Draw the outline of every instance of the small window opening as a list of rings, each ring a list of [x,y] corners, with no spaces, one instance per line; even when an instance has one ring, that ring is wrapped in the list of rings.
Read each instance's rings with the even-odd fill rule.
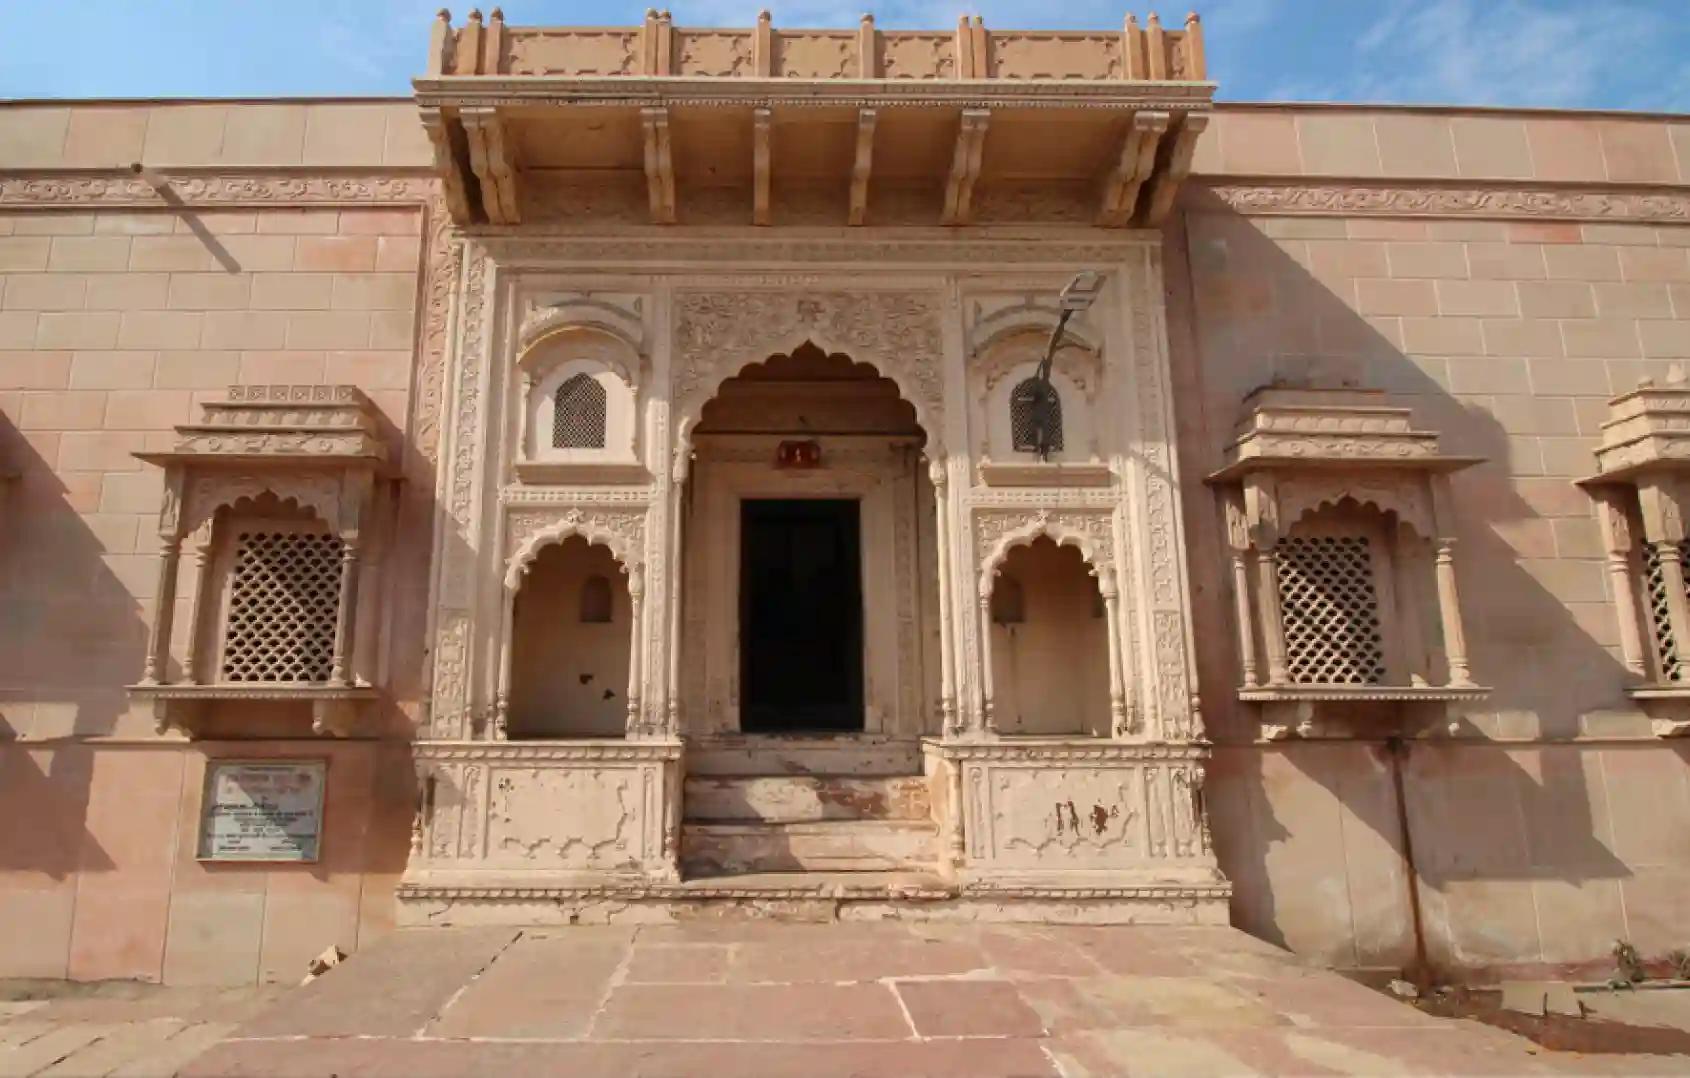
[[[562,382],[554,394],[553,448],[601,448],[605,447],[607,402],[605,388],[595,378],[580,372]]]
[[[612,622],[612,594],[609,581],[605,576],[595,574],[586,578],[581,586],[579,609],[579,619],[580,623],[605,624]]]

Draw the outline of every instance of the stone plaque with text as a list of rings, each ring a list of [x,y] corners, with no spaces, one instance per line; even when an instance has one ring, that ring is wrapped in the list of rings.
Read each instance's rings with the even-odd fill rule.
[[[326,760],[242,761],[209,761],[198,855],[201,860],[229,861],[315,862],[319,855],[326,769]]]

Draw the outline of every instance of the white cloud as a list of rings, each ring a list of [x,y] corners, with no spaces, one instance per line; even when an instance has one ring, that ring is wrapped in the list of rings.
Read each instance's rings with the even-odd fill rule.
[[[1393,0],[1356,41],[1357,58],[1366,70],[1355,73],[1348,95],[1353,99],[1576,107],[1592,100],[1617,65],[1657,64],[1662,59],[1653,51],[1668,32],[1661,10],[1621,3],[1573,8],[1511,0]]]

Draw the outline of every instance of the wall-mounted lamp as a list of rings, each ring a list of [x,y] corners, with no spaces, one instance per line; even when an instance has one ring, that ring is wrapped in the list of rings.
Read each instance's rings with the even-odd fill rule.
[[[1101,290],[1106,274],[1091,270],[1079,272],[1064,285],[1058,296],[1058,318],[1034,378],[1017,391],[1016,402],[1025,406],[1032,430],[1034,447],[1041,461],[1047,460],[1054,438],[1054,420],[1058,413],[1059,403],[1050,379],[1054,356],[1063,336],[1067,322],[1074,314],[1088,310]]]

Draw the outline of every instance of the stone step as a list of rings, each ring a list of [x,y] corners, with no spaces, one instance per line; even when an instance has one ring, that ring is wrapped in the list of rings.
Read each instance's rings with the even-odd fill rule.
[[[689,777],[685,782],[684,813],[688,821],[808,822],[830,820],[927,820],[931,817],[927,781],[918,776],[763,775]]]
[[[934,866],[936,828],[929,822],[899,821],[827,821],[795,823],[689,823],[682,825],[682,869],[690,877],[736,874],[814,871],[919,871]]]
[[[722,776],[815,775],[918,775],[923,771],[920,740],[872,734],[847,735],[727,736],[705,739],[689,744],[686,757],[686,771],[691,775]]]

